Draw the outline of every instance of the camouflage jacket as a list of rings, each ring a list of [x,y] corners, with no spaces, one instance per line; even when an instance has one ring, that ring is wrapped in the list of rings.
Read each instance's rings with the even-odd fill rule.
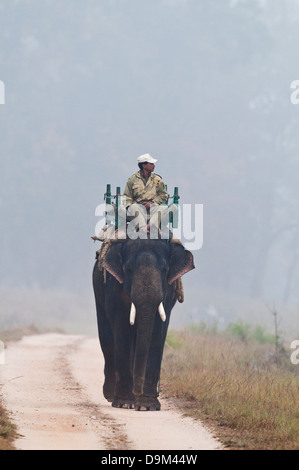
[[[140,171],[138,171],[128,179],[124,192],[126,199],[125,205],[128,206],[134,203],[140,203],[148,201],[158,204],[163,204],[167,202],[168,196],[165,185],[162,179],[162,177],[152,172],[146,182],[142,175]]]

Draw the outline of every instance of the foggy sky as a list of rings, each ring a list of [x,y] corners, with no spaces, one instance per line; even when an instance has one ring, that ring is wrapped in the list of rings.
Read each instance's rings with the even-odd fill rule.
[[[185,288],[189,296],[188,306],[197,316],[222,292],[232,297],[282,302],[286,305],[297,305],[299,297],[297,286],[299,278],[298,253],[298,139],[299,107],[290,102],[290,83],[299,78],[298,62],[299,18],[297,0],[262,1],[174,0],[143,1],[139,0],[62,0],[0,0],[0,79],[5,85],[5,104],[0,105],[0,186],[1,246],[0,285],[19,288],[59,289],[71,292],[90,291],[95,251],[98,247],[90,239],[96,225],[95,208],[102,202],[107,183],[124,188],[127,178],[137,170],[137,156],[149,152],[157,159],[156,172],[162,176],[171,194],[175,185],[179,187],[182,203],[204,204],[204,246],[195,252],[196,270],[185,277]]]

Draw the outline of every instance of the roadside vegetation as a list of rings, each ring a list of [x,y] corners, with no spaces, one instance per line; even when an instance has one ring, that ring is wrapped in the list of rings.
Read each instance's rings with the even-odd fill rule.
[[[14,444],[14,440],[17,436],[17,430],[15,425],[11,421],[9,417],[7,410],[3,407],[2,402],[2,388],[6,385],[3,383],[1,383],[1,372],[0,374],[0,450],[15,450]],[[7,342],[20,340],[24,335],[35,334],[40,333],[40,330],[33,325],[28,326],[28,327],[8,329],[0,331],[0,339],[6,346]]]
[[[285,349],[278,334],[270,335],[261,326],[253,327],[240,321],[232,324],[223,331],[218,332],[216,326],[208,327],[204,324],[196,325],[185,331],[170,331],[165,348],[161,378],[161,389],[163,396],[175,399],[187,415],[197,418],[211,425],[216,435],[227,449],[299,450],[299,365],[293,365],[290,360],[291,351]]]
[[[16,437],[16,429],[14,424],[12,424],[7,414],[6,410],[2,407],[1,402],[0,403],[0,450],[14,450],[13,442],[15,437]],[[1,388],[0,391],[1,393]]]

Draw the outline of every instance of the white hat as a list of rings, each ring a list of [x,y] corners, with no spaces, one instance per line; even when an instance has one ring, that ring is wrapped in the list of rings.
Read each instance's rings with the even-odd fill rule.
[[[145,154],[144,154],[138,157],[137,160],[138,163],[148,162],[149,163],[155,163],[159,160],[153,158],[149,153]]]

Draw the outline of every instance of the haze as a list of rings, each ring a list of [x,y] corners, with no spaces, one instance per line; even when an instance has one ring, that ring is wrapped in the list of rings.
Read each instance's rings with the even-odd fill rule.
[[[282,319],[282,328],[291,328],[293,336],[298,332],[299,230],[298,207],[299,192],[298,177],[299,106],[291,103],[291,82],[299,79],[299,2],[294,0],[220,0],[83,0],[0,0],[0,79],[5,85],[5,104],[0,104],[0,212],[1,218],[0,325],[6,327],[21,324],[63,324],[68,329],[79,331],[96,327],[91,280],[95,251],[101,246],[91,241],[97,221],[94,210],[102,202],[107,183],[124,188],[127,178],[137,169],[136,158],[147,151],[159,160],[155,171],[162,176],[170,193],[178,185],[182,204],[203,204],[204,221],[203,246],[194,252],[196,269],[184,277],[185,303],[176,307],[172,325],[217,321],[224,325],[237,318],[263,323],[272,322],[270,310],[277,309]]]

